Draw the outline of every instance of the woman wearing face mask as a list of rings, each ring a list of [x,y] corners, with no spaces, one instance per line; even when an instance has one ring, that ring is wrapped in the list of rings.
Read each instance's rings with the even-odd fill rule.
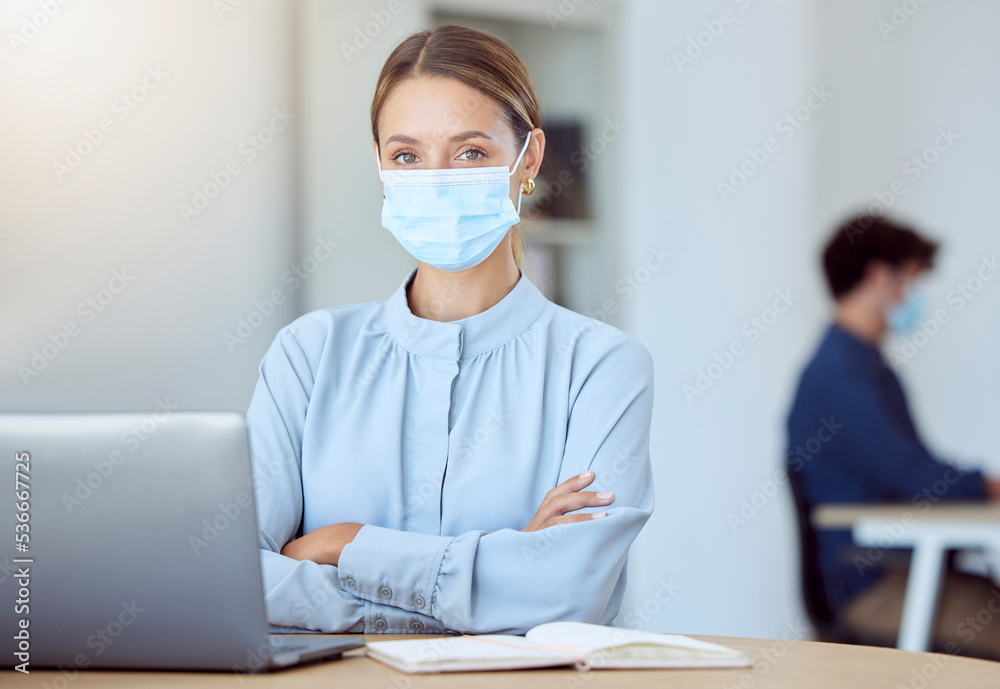
[[[549,302],[522,272],[517,228],[521,195],[532,192],[545,144],[532,80],[510,46],[487,34],[455,25],[411,35],[391,53],[378,79],[371,114],[375,167],[383,183],[382,223],[418,262],[387,300],[310,312],[280,331],[261,363],[260,376],[248,413],[267,607],[272,624],[333,632],[396,632],[521,633],[540,623],[565,619],[609,624],[620,610],[629,547],[654,509],[648,446],[653,396],[653,365],[647,349],[629,334]]]

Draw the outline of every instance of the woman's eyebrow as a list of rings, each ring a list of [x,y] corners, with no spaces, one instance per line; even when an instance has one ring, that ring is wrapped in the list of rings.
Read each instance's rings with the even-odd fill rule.
[[[458,142],[467,140],[473,138],[484,138],[491,141],[495,141],[493,137],[481,131],[475,130],[467,130],[451,137],[451,142]]]
[[[399,134],[395,134],[387,139],[384,144],[387,145],[396,142],[407,144],[415,145],[420,143],[417,139],[405,135]]]
[[[479,130],[468,130],[454,135],[450,138],[450,142],[459,142],[474,138],[484,138],[492,142],[495,138]],[[421,143],[418,139],[402,134],[395,134],[386,139],[385,146],[395,142],[412,145],[416,145]]]

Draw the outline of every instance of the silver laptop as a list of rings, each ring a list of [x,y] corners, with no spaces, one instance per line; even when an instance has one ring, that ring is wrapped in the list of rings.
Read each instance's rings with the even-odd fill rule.
[[[259,672],[342,655],[345,650],[365,646],[362,638],[339,638],[307,633],[283,636],[270,634],[265,612],[257,528],[245,418],[240,412],[174,412],[162,406],[152,413],[0,414],[0,667],[47,668],[123,668]]]

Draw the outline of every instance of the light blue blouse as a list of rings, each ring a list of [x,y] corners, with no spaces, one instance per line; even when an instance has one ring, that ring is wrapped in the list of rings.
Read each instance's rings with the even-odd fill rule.
[[[626,580],[628,550],[655,507],[648,444],[653,400],[653,364],[649,352],[633,335],[550,302],[524,274],[501,301],[482,313],[447,323],[416,317],[407,306],[407,289],[416,273],[415,267],[388,300],[322,309],[300,317],[279,332],[260,364],[260,375],[247,413],[268,619],[272,624],[330,632],[385,633],[433,632],[522,634],[539,623],[566,619],[610,625],[620,608]],[[523,533],[549,490],[590,468],[596,477],[584,490],[613,490],[613,502],[570,513],[607,511],[606,517]],[[281,556],[281,547],[300,534],[341,521],[366,525],[343,550],[338,567]]]

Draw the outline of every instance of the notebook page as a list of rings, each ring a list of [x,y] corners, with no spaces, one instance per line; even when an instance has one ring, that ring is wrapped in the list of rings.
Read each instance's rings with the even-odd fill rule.
[[[504,663],[521,659],[554,659],[573,663],[579,658],[578,654],[556,647],[540,646],[522,637],[510,635],[464,635],[443,638],[394,640],[367,643],[367,648],[374,654],[391,657],[406,665],[438,665],[445,666],[456,663],[474,662],[488,665],[494,662]]]
[[[670,648],[682,654],[689,654],[693,656],[726,658],[741,656],[740,652],[715,644],[680,635],[658,633],[577,622],[555,622],[539,625],[528,631],[525,638],[540,644],[565,643],[580,649],[585,655],[595,651],[630,644],[652,645]]]

